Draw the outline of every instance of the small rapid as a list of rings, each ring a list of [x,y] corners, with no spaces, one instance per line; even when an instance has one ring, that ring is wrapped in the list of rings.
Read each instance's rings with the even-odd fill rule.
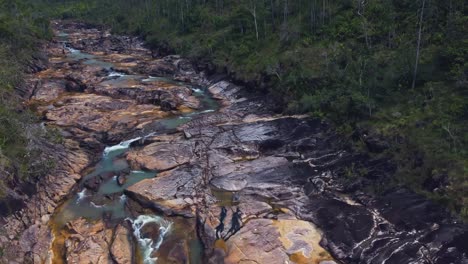
[[[157,251],[161,246],[165,238],[171,230],[173,223],[167,220],[160,216],[152,215],[141,215],[134,219],[126,219],[131,222],[134,236],[137,239],[142,251],[142,256],[144,264],[155,264],[158,258],[153,256],[153,253]],[[159,233],[156,238],[151,237],[147,237],[142,230],[144,226],[151,223],[157,224],[159,227]]]
[[[127,150],[129,149],[130,145],[134,142],[138,141],[139,140],[143,138],[141,137],[137,137],[135,138],[120,142],[119,144],[113,146],[109,146],[104,149],[103,155],[104,157],[102,158],[106,159],[112,152],[114,155],[118,155],[121,154]]]

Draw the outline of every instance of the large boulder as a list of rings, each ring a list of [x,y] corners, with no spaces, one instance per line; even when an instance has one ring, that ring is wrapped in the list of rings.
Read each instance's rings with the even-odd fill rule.
[[[193,216],[193,212],[191,206],[194,202],[194,199],[197,194],[196,190],[199,188],[203,180],[203,170],[198,166],[188,165],[184,165],[169,171],[166,171],[158,174],[155,178],[143,180],[128,188],[126,192],[128,195],[140,202],[140,203],[164,212],[169,215],[174,214],[180,215]]]
[[[318,230],[311,224],[307,222],[298,220],[281,220],[259,219],[254,219],[249,221],[242,227],[240,231],[227,241],[227,255],[224,261],[227,264],[254,263],[270,263],[274,264],[295,263],[318,263],[322,261],[330,261],[334,259],[319,245],[321,236]]]
[[[109,253],[109,246],[112,240],[112,230],[106,229],[104,223],[100,221],[93,223],[87,222],[87,220],[80,218],[67,224],[67,229],[70,234],[65,241],[66,255],[66,259],[67,263],[78,264],[86,263],[107,264],[113,262]]]
[[[155,171],[162,171],[169,170],[181,165],[188,163],[195,154],[193,152],[194,147],[191,143],[185,142],[156,142],[142,148],[144,149],[132,151],[127,154],[127,159],[133,169],[141,169]]]
[[[127,228],[119,224],[114,231],[114,235],[111,247],[111,255],[113,260],[118,264],[127,264],[132,263],[133,257],[133,251],[131,233]]]

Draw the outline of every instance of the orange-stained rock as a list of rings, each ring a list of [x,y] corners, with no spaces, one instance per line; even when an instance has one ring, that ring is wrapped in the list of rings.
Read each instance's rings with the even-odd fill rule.
[[[112,258],[117,264],[127,264],[132,263],[132,248],[131,233],[128,229],[121,225],[118,225],[115,230],[111,248],[111,252]]]

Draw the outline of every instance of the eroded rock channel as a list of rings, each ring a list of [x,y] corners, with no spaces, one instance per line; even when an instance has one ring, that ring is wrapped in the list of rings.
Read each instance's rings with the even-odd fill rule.
[[[175,55],[156,59],[138,38],[111,35],[106,28],[97,29],[77,22],[56,21],[53,26],[56,37],[45,49],[49,56],[49,67],[29,79],[30,104],[44,119],[44,125],[56,128],[61,135],[63,149],[57,151],[58,169],[40,182],[29,206],[3,221],[0,260],[6,263],[312,263],[323,264],[346,263],[468,263],[468,228],[446,214],[445,210],[404,189],[398,189],[375,198],[361,191],[358,184],[343,184],[343,168],[354,162],[366,164],[376,177],[380,174],[391,173],[391,166],[351,151],[327,123],[307,116],[287,116],[274,114],[274,106],[262,94],[252,94],[218,76],[207,76],[189,61]],[[233,217],[241,223],[241,228],[232,230]],[[219,224],[223,209],[225,214],[224,226]]]

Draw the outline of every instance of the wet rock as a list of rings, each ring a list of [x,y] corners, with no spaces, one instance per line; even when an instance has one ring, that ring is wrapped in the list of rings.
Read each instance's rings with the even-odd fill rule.
[[[152,222],[148,222],[150,223],[146,223],[140,230],[141,236],[143,238],[147,238],[157,241],[159,236],[160,236],[160,226],[158,223]]]
[[[127,180],[127,176],[123,174],[121,174],[117,176],[117,182],[119,186],[123,186]]]
[[[114,177],[115,176],[113,172],[104,172],[97,176],[93,177],[90,178],[85,181],[84,182],[84,186],[89,189],[94,191],[98,191],[99,188],[101,183],[110,179]]]
[[[132,263],[133,257],[133,251],[131,234],[129,230],[125,227],[119,224],[116,228],[114,232],[114,236],[112,242],[111,248],[110,250],[112,258],[117,264],[125,264]]]
[[[90,179],[89,179],[84,182],[84,186],[88,189],[95,191],[98,191],[100,185],[102,181],[101,180],[99,177],[95,177]]]

